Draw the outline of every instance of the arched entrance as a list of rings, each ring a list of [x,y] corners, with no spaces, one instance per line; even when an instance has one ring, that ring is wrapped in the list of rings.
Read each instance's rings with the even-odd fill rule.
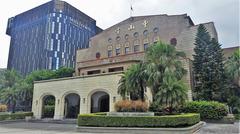
[[[99,91],[95,92],[93,95],[92,93],[91,100],[91,113],[102,112],[109,112],[109,101],[110,103],[109,98],[110,98],[108,93],[102,91]]]
[[[80,104],[80,96],[78,94],[72,93],[70,94],[69,94],[66,96],[65,97],[64,112],[64,117],[67,118],[77,118],[78,114],[79,114]]]
[[[42,107],[42,118],[54,118],[55,104],[55,97],[52,95],[46,95],[48,96],[44,96],[42,102],[43,100]]]

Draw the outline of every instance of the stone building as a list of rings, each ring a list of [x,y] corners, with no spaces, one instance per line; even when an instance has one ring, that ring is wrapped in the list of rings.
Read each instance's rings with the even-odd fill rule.
[[[187,72],[184,78],[185,83],[187,84],[189,89],[188,94],[189,100],[192,100],[191,89],[193,85],[192,76],[192,58],[195,39],[198,26],[194,24],[190,17],[186,14],[180,15],[163,15],[156,15],[132,17],[125,20],[103,31],[90,39],[89,48],[76,50],[76,58],[75,77],[50,80],[35,82],[34,86],[34,90],[32,110],[36,118],[43,118],[43,103],[46,96],[54,96],[55,100],[55,106],[54,119],[58,119],[69,118],[68,114],[72,111],[75,111],[74,115],[86,113],[97,112],[114,111],[114,103],[119,100],[121,100],[121,96],[117,92],[118,82],[121,77],[122,72],[127,69],[131,65],[137,63],[144,59],[144,52],[148,46],[159,41],[175,46],[177,50],[186,52],[187,58],[183,59],[182,61]],[[202,24],[206,27],[212,38],[217,38],[217,33],[213,23],[212,22]],[[146,93],[147,99],[150,103],[152,99],[151,91],[148,89]]]

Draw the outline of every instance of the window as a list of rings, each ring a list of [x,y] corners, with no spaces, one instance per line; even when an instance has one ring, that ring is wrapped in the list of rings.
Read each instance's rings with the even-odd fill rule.
[[[59,69],[59,58],[57,56],[56,61],[56,69]]]
[[[134,48],[134,52],[136,52],[140,51],[140,46],[139,45],[135,45]]]
[[[90,75],[96,74],[100,74],[101,71],[99,70],[91,70],[93,71],[88,71],[87,74]]]
[[[153,29],[153,32],[156,33],[160,30],[156,27],[156,28]]]
[[[48,69],[50,69],[51,71],[52,67],[52,57],[49,57]]]
[[[116,48],[116,55],[120,55],[120,48]]]
[[[176,38],[172,38],[170,41],[170,44],[174,46],[178,45],[177,44],[177,39]]]
[[[100,52],[97,52],[96,54],[96,58],[99,59],[101,56]]]
[[[137,33],[139,32],[135,32],[134,35],[135,38],[137,38],[139,34]]]
[[[112,57],[112,50],[108,50],[108,57]]]
[[[148,35],[148,31],[146,29],[143,33],[144,36],[147,36]]]
[[[125,54],[128,54],[130,50],[129,47],[125,47]]]
[[[118,36],[116,38],[117,41],[120,41],[121,38]]]
[[[52,22],[52,33],[54,33],[55,23],[56,22]]]
[[[112,39],[110,37],[108,40],[109,43],[112,43]]]
[[[126,41],[127,39],[128,41],[129,36],[127,33],[125,36]]]
[[[148,46],[148,43],[145,43],[144,46],[144,50],[147,50]]]
[[[116,67],[114,68],[109,68],[108,71],[111,72],[116,72],[123,71],[123,67]]]

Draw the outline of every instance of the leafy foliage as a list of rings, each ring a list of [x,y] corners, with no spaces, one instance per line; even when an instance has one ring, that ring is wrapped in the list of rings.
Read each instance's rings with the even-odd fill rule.
[[[198,28],[198,31],[195,40],[195,46],[194,50],[195,54],[193,56],[194,60],[193,61],[193,67],[195,80],[194,97],[195,99],[200,100],[210,100],[223,101],[222,96],[222,91],[223,91],[225,87],[225,83],[226,79],[224,75],[223,55],[222,51],[221,46],[214,38],[212,40],[204,25],[200,24]]]
[[[227,76],[232,79],[238,79],[240,75],[240,49],[239,49],[237,50],[233,53],[233,54],[227,61],[225,64],[225,68]]]
[[[18,100],[19,96],[19,90],[18,88],[20,84],[21,78],[20,76],[16,71],[12,70],[7,70],[4,74],[4,78],[2,80],[2,89],[0,94],[0,98],[4,103],[10,105],[12,109],[12,113],[16,112],[15,111],[16,101]]]
[[[240,49],[237,49],[230,58],[226,61],[225,66],[225,72],[228,79],[227,82],[227,86],[224,91],[224,93],[223,95],[225,100],[232,109],[232,112],[235,114],[240,114],[240,88],[238,82],[239,82],[240,74]]]
[[[12,120],[21,119],[25,119],[26,116],[33,116],[33,113],[31,112],[17,112],[19,113],[15,113],[7,114],[9,113],[5,114],[0,114],[0,121],[5,120]]]
[[[124,99],[129,93],[132,100],[141,98],[141,100],[144,100],[144,92],[147,86],[151,88],[155,104],[161,105],[167,108],[169,108],[169,112],[172,112],[173,107],[183,104],[187,97],[187,87],[181,80],[183,76],[186,72],[182,66],[182,62],[180,60],[186,56],[183,52],[178,52],[173,46],[159,42],[156,44],[152,45],[147,49],[146,54],[146,60],[140,64],[136,64],[130,67],[123,75],[119,82],[118,92]]]
[[[87,126],[106,127],[177,127],[190,126],[195,124],[199,122],[200,121],[200,117],[199,114],[189,114],[173,115],[163,116],[143,117],[126,117],[110,116],[106,116],[91,114],[85,114],[83,115],[79,115],[78,118],[78,126]]]
[[[4,76],[0,81],[1,89],[0,96],[0,100],[12,107],[12,112],[15,112],[15,108],[17,100],[18,101],[22,101],[25,106],[30,103],[31,106],[31,104],[33,91],[33,87],[34,81],[46,80],[51,79],[67,77],[72,77],[74,70],[71,68],[62,67],[55,71],[49,70],[41,70],[35,71],[23,78],[14,70],[6,70],[4,74]]]
[[[183,111],[187,113],[200,113],[201,118],[202,120],[209,119],[217,120],[221,119],[225,116],[226,116],[228,112],[227,107],[223,104],[218,102],[210,101],[191,101],[193,102],[189,102],[183,107]]]

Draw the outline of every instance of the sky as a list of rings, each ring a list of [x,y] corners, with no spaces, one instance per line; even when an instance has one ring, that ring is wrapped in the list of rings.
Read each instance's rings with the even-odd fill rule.
[[[210,22],[214,22],[216,28],[218,33],[219,42],[221,43],[223,48],[227,47],[238,46],[240,45],[239,22],[239,9],[240,5],[239,0],[64,0],[67,2],[96,20],[97,21],[97,25],[103,29],[105,29],[130,17],[130,4],[133,8],[133,16],[151,15],[158,14],[166,14],[170,15],[183,14],[187,13],[192,19],[195,24]],[[4,33],[6,33],[7,22],[8,18],[12,17],[18,14],[40,5],[49,1],[50,0],[5,0],[1,1],[0,10],[0,68],[6,68],[7,64],[10,41],[10,37]]]

